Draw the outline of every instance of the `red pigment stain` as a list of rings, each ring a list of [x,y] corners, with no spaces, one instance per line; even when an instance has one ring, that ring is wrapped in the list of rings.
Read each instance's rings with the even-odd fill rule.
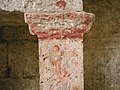
[[[61,34],[60,29],[51,28],[50,30],[49,28],[49,36],[50,34],[49,39],[55,39],[53,38],[57,39],[60,39],[61,38]]]
[[[30,24],[30,28],[34,34],[37,34],[39,32],[40,28],[37,24]]]
[[[57,2],[56,5],[60,8],[65,9],[66,6],[66,2],[63,0],[61,0]]]
[[[89,14],[85,14],[72,12],[68,12],[64,14],[59,13],[57,14],[52,13],[54,14],[44,13],[33,13],[25,14],[26,20],[27,18],[28,23],[35,20],[57,20],[68,19],[72,20],[79,19],[83,20],[81,19],[91,19],[92,21],[93,17],[93,16]],[[62,2],[66,2],[63,0],[62,0]],[[60,1],[59,0],[59,2],[60,2]]]
[[[32,19],[33,21],[36,20],[55,20],[53,19],[57,20],[60,19],[64,19],[64,14],[58,13],[60,14],[52,14],[42,13],[44,14],[40,13],[42,14],[38,13],[31,13],[29,14],[25,14],[26,20],[27,18],[28,23],[31,23]]]
[[[85,33],[86,29],[85,26],[83,29],[79,28],[72,28],[58,29],[53,29],[55,28],[51,29],[53,28],[50,29],[46,32],[37,32],[37,34],[38,38],[42,40],[49,39],[60,39],[73,38],[79,38],[83,39],[84,31]]]
[[[84,14],[72,13],[69,12],[65,14],[51,14],[52,15],[46,14],[34,14],[36,13],[29,14],[25,14],[26,16],[26,18],[29,24],[31,29],[33,32],[34,33],[38,36],[38,38],[42,40],[49,39],[59,39],[74,38],[79,38],[83,39],[83,36],[85,32],[89,29],[90,25],[92,22],[94,17],[92,15],[88,14]],[[40,30],[40,26],[37,26],[37,21],[35,24],[31,22],[33,22],[36,21],[37,19],[39,24],[39,20],[52,20],[56,19],[56,20],[60,19],[64,19],[64,16],[65,15],[66,18],[69,19],[73,20],[77,19],[80,20],[78,19],[82,20],[82,24],[81,25],[83,24],[83,26],[80,26],[83,28],[75,28],[77,27],[71,28],[48,28],[48,31],[42,32]],[[61,0],[62,2],[64,1],[62,0]]]
[[[50,56],[54,56],[56,54],[57,55],[57,59],[53,59],[55,60],[52,59],[54,58],[50,59],[51,64],[54,66],[55,72],[59,79],[62,81],[66,80],[69,75],[67,69],[64,67],[62,67],[62,60],[61,56],[63,56],[64,52],[61,51],[59,46],[57,45],[55,45],[52,49],[50,55]]]
[[[52,20],[56,19],[56,20],[60,19],[64,19],[64,15],[62,14],[55,15],[57,14],[55,14],[51,15],[47,14],[43,14],[41,15],[37,18],[47,20]],[[35,15],[35,17],[36,17],[36,16]]]
[[[87,25],[89,25],[92,20],[91,20],[90,16],[86,16],[85,18],[85,22],[83,22]]]
[[[66,13],[67,18],[68,18],[72,20],[78,19],[79,17],[80,16],[76,13],[72,13],[68,12],[70,13]]]
[[[49,33],[47,32],[37,32],[37,37],[42,40],[45,40],[49,38]]]

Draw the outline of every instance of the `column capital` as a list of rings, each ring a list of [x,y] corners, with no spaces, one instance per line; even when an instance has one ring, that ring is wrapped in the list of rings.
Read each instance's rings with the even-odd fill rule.
[[[88,13],[83,11],[81,12],[63,12],[47,13],[45,12],[41,13],[37,12],[39,13],[25,13],[24,15],[26,24],[27,23],[28,23],[30,32],[31,34],[36,35],[39,37],[37,38],[43,40],[48,39],[58,39],[75,38],[79,38],[83,39],[83,37],[84,33],[88,32],[88,31],[91,27],[94,20],[94,14],[90,13]]]

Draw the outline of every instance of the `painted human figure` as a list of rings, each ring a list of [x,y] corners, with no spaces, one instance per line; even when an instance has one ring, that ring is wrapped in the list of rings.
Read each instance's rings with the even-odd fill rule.
[[[64,50],[63,52],[60,48],[60,46],[56,45],[54,45],[50,53],[50,62],[54,68],[55,72],[57,76],[60,81],[60,82],[64,82],[67,78],[69,75],[68,71],[67,71],[66,67],[64,67],[63,63],[62,59],[63,61],[62,57],[64,54]]]

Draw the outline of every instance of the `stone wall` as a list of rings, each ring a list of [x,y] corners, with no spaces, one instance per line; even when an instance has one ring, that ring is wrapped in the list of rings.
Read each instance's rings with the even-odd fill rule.
[[[0,90],[38,90],[39,86],[39,81],[38,62],[38,47],[37,38],[34,36],[30,35],[29,30],[28,32],[28,27],[24,25],[25,26],[21,26],[17,25],[19,26],[0,26]]]
[[[95,13],[96,19],[92,28],[90,32],[84,36],[84,60],[85,78],[85,90],[120,90],[120,0],[84,0],[84,11]]]

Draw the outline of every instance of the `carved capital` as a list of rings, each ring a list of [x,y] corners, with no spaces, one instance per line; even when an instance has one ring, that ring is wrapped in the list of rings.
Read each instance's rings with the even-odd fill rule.
[[[75,38],[79,38],[83,39],[84,32],[85,34],[91,27],[94,20],[94,14],[85,12],[65,12],[63,13],[25,13],[25,22],[28,23],[30,32],[34,35],[34,34],[38,36],[38,39],[44,40],[47,39],[58,39]]]

